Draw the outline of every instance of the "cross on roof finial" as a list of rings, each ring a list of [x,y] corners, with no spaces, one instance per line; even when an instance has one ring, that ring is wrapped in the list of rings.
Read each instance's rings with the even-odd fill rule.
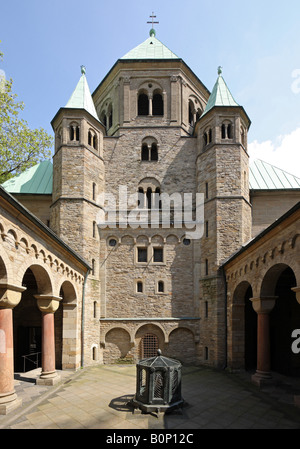
[[[152,29],[150,31],[150,36],[154,35],[155,36],[154,24],[158,24],[159,23],[158,21],[154,21],[154,18],[156,18],[156,14],[155,16],[153,11],[152,14],[153,15],[149,17],[153,20],[152,21],[148,21],[147,23],[151,23],[152,25]]]

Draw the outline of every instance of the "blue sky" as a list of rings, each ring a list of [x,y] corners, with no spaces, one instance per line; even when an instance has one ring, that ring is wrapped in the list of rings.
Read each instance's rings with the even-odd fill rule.
[[[50,122],[60,107],[65,106],[80,77],[80,66],[85,64],[87,79],[92,93],[116,61],[130,50],[145,40],[149,35],[150,26],[147,22],[153,10],[159,24],[155,26],[157,32],[156,37],[186,62],[208,89],[212,90],[217,77],[217,66],[222,65],[224,78],[236,101],[244,107],[252,122],[248,138],[250,155],[274,164],[300,177],[300,0],[288,0],[284,3],[270,0],[245,2],[240,0],[212,0],[208,1],[194,0],[151,0],[116,0],[110,2],[106,0],[11,0],[1,4],[0,50],[4,53],[4,60],[0,66],[6,77],[14,80],[14,90],[25,104],[25,109],[22,115],[33,129],[42,127],[52,134]]]

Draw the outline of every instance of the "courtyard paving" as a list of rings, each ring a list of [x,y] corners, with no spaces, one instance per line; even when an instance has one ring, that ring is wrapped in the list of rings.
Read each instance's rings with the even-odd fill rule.
[[[39,371],[16,375],[15,388],[18,395],[23,401],[22,406],[6,415],[0,415],[0,429],[7,429],[168,429],[300,429],[300,409],[294,405],[294,396],[298,386],[286,380],[275,387],[260,389],[252,384],[248,374],[235,374],[199,367],[183,367],[182,386],[182,394],[186,405],[180,410],[167,414],[144,414],[138,411],[133,412],[128,403],[134,395],[136,386],[136,367],[132,365],[102,365],[81,369],[75,373],[61,371],[62,379],[61,384],[51,387],[38,386],[33,383]]]

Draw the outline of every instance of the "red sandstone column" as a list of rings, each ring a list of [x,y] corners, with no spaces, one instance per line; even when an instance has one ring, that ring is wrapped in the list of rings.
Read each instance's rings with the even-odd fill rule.
[[[42,313],[42,375],[40,375],[44,377],[55,373],[55,350],[54,327],[54,313]]]
[[[26,288],[5,284],[0,284],[0,414],[6,414],[13,409],[21,405],[22,400],[17,397],[14,388],[14,359],[13,336],[13,309],[20,301],[22,292]]]
[[[265,313],[258,313],[257,322],[257,328],[258,340],[260,343],[257,348],[257,372],[265,373],[269,375],[271,363],[270,362],[270,347],[269,324],[269,314]]]
[[[274,307],[276,298],[274,297],[266,297],[262,298],[251,298],[253,308],[258,313],[257,322],[257,368],[256,372],[252,377],[252,381],[259,386],[271,380],[272,376],[270,370],[271,366],[270,351],[270,341],[269,318],[269,314]]]
[[[13,348],[13,330],[12,309],[0,309],[0,404],[3,402],[9,402],[15,399],[16,397],[14,389],[14,371]]]
[[[59,300],[62,298],[56,298],[52,296],[40,295],[34,295],[38,300],[38,306],[42,313],[42,371],[40,376],[36,382],[37,384],[52,385],[60,381],[60,377],[56,371],[55,366],[55,343],[54,320],[54,313],[57,309],[59,305]]]

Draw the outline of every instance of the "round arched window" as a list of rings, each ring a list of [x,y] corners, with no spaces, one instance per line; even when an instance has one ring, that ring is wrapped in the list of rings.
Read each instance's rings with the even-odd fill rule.
[[[157,351],[159,347],[158,342],[158,338],[157,336],[153,334],[148,333],[143,336],[143,337],[141,341],[140,350],[140,354],[141,358],[145,358],[154,357],[157,355]]]

